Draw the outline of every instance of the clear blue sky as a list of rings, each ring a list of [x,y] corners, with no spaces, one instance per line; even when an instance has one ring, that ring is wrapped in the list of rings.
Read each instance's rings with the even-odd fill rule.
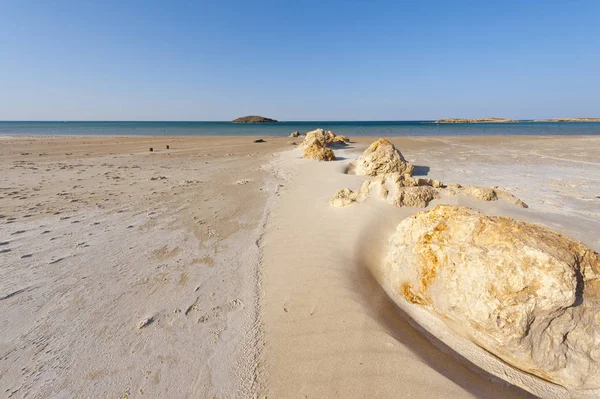
[[[408,120],[460,117],[497,116],[520,118],[576,116],[600,116],[600,0],[430,1],[224,1],[56,1],[0,0],[0,120],[228,120],[245,114],[259,114],[283,120]]]

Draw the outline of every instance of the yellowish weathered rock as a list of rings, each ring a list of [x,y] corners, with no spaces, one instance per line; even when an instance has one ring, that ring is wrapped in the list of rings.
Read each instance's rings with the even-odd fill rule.
[[[401,153],[396,148],[393,144],[386,139],[381,138],[370,145],[359,158],[356,165],[356,171],[357,175],[374,176],[395,172],[412,175],[414,169],[413,165],[406,161]]]
[[[335,160],[335,156],[334,152],[330,149],[321,144],[319,140],[315,140],[304,149],[303,157],[320,161],[330,161]]]
[[[330,202],[331,206],[341,207],[349,205],[355,202],[362,202],[373,193],[379,198],[386,201],[395,206],[400,207],[406,206],[411,207],[426,207],[429,202],[434,199],[439,198],[439,194],[435,188],[444,186],[439,181],[428,179],[411,177],[409,174],[391,173],[366,180],[363,184],[361,188],[357,193],[347,189],[338,190]]]
[[[343,135],[337,136],[333,131],[321,129],[317,129],[306,133],[304,140],[301,145],[304,147],[310,146],[313,142],[318,141],[320,145],[324,147],[335,144],[342,145],[346,145],[350,141],[348,137]]]
[[[331,206],[338,207],[344,207],[351,204],[356,201],[355,198],[355,193],[348,188],[344,188],[337,191],[334,196],[329,202]]]
[[[484,187],[468,185],[452,184],[448,184],[448,191],[452,194],[456,194],[460,193],[474,197],[484,201],[494,201],[500,198],[504,199],[511,203],[524,208],[528,208],[528,205],[520,199],[512,194],[500,189],[497,187]]]
[[[421,212],[401,222],[391,240],[387,259],[377,272],[409,303],[426,308],[441,319],[456,333],[470,340],[514,367],[570,389],[580,390],[600,388],[600,260],[598,254],[580,243],[540,226],[517,221],[511,218],[487,216],[468,208],[440,205],[429,211]]]

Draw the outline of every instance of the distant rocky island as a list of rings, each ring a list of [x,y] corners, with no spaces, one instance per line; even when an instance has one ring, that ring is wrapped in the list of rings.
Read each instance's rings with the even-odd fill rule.
[[[260,116],[252,115],[250,116],[246,116],[235,119],[231,122],[236,123],[277,123],[278,121],[276,120]]]
[[[435,123],[500,123],[515,122],[519,122],[519,120],[515,120],[507,118],[473,118],[469,119],[465,118],[446,118],[440,119],[435,121]]]
[[[600,122],[600,118],[554,118],[550,119],[540,120],[536,120],[533,122]]]

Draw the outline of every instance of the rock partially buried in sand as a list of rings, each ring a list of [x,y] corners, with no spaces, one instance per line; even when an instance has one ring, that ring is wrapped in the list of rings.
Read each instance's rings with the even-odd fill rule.
[[[516,368],[572,390],[600,389],[600,260],[598,254],[576,241],[537,225],[521,222],[510,218],[487,216],[469,208],[440,205],[429,211],[419,213],[401,222],[390,241],[390,249],[386,260],[375,273],[381,283],[409,303],[426,309],[438,317],[457,335],[467,339]]]
[[[149,316],[139,321],[137,327],[139,329],[141,329],[149,325],[154,321],[154,317],[153,316]]]
[[[348,188],[344,188],[337,191],[334,196],[330,201],[329,204],[336,207],[344,207],[350,205],[356,201],[357,197],[357,193],[355,193]]]
[[[396,148],[393,144],[386,139],[381,138],[369,146],[358,159],[356,166],[356,175],[375,176],[384,174],[397,172],[403,174],[408,174],[412,176],[414,169],[413,165],[406,161],[401,153]]]
[[[525,208],[529,206],[517,197],[497,187],[484,187],[467,185],[453,184],[448,184],[448,191],[452,194],[463,194],[471,196],[484,201],[494,201],[500,198],[504,199],[516,205]]]
[[[292,132],[289,136],[289,137],[294,138],[299,137],[300,135],[299,131],[296,131]]]
[[[324,147],[333,142],[333,141],[336,136],[332,131],[327,131],[323,129],[318,129],[311,131],[307,132],[302,145],[305,146],[310,146],[316,141],[322,146]]]
[[[308,145],[304,150],[303,157],[305,158],[312,159],[320,161],[331,161],[335,160],[335,155],[333,151],[329,148],[327,148],[321,144],[318,140],[314,140],[312,144]]]
[[[407,174],[393,173],[385,174],[365,181],[358,192],[354,192],[346,188],[338,191],[330,201],[330,205],[338,207],[343,207],[351,204],[355,202],[362,202],[373,193],[382,199],[397,207],[426,207],[431,200],[439,198],[439,193],[434,189],[444,186],[441,182],[435,180],[423,178],[415,178]]]
[[[308,132],[307,133],[301,145],[305,147],[310,145],[316,141],[318,141],[321,146],[325,147],[329,145],[346,145],[350,141],[348,137],[341,135],[337,135],[333,132],[329,130],[319,129]]]
[[[253,143],[262,143],[266,142],[265,140],[261,139],[257,139],[253,141],[255,142]]]

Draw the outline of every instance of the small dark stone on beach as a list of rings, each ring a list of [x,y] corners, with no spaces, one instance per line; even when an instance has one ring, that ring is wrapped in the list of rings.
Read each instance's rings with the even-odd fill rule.
[[[166,149],[170,149],[170,146],[168,145],[166,145]]]
[[[262,139],[258,139],[253,141],[255,142],[253,143],[262,143],[266,142],[266,141]]]
[[[149,149],[150,152],[153,152],[153,148],[151,146]]]

